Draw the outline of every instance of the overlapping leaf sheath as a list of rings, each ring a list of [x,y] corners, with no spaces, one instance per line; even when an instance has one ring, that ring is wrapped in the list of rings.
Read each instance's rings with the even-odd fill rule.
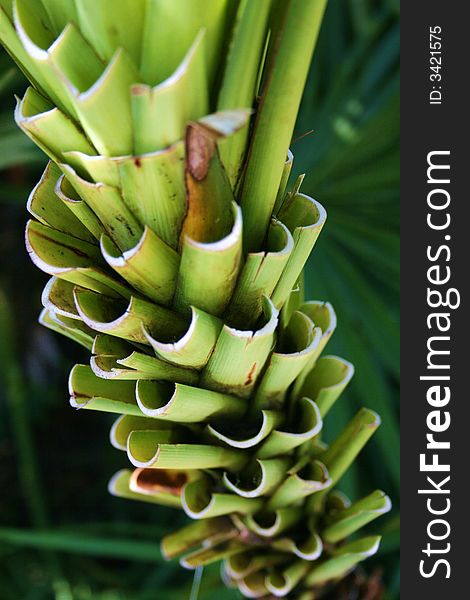
[[[118,472],[110,482],[111,494],[183,509],[194,522],[163,540],[163,551],[190,569],[223,559],[224,580],[250,598],[314,598],[378,549],[379,538],[368,536],[345,539],[391,507],[387,496],[380,490],[352,503],[333,489],[380,423],[378,415],[364,408],[328,447],[321,439],[324,418],[354,374],[349,362],[323,352],[337,322],[333,308],[326,302],[303,300],[301,273],[326,220],[326,209],[300,191],[301,178],[289,193],[285,190],[293,158],[287,150],[325,1],[295,0],[284,3],[218,0],[113,0],[111,9],[108,0],[0,0],[0,39],[32,82],[14,112],[17,123],[51,158],[27,205],[32,217],[26,228],[26,246],[34,263],[51,277],[43,292],[42,324],[77,341],[91,353],[89,363],[74,366],[68,380],[72,407],[116,413],[110,443],[127,454],[132,467]]]

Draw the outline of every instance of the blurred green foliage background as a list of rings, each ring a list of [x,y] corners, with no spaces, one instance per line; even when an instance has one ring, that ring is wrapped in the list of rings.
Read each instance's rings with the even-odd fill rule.
[[[3,51],[0,63],[0,600],[187,600],[193,577],[174,563],[163,563],[157,540],[186,519],[176,511],[109,497],[106,488],[109,477],[127,463],[126,456],[113,449],[106,440],[112,419],[100,413],[72,411],[67,402],[67,374],[73,362],[87,360],[78,346],[38,326],[40,294],[47,277],[30,264],[23,242],[26,198],[46,163],[42,155],[16,127],[13,120],[14,93],[21,94],[26,82]],[[353,382],[326,421],[327,438],[333,436],[362,404],[380,412],[383,426],[339,486],[353,498],[379,487],[387,491],[394,501],[394,511],[371,528],[384,534],[382,549],[366,569],[383,568],[387,600],[399,598],[399,432],[398,425],[399,315],[399,12],[397,0],[330,0],[291,148],[295,155],[294,174],[307,173],[302,189],[323,203],[330,216],[306,272],[307,297],[332,301],[340,324],[327,350],[351,360],[357,369]],[[198,600],[235,600],[238,596],[221,585],[216,568],[204,572]]]

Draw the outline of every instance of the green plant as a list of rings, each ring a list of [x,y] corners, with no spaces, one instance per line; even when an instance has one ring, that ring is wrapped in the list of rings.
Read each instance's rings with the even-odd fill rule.
[[[252,2],[114,2],[111,14],[102,1],[34,2],[1,2],[0,33],[4,44],[33,82],[16,109],[17,123],[52,159],[27,205],[34,218],[27,226],[27,247],[35,263],[53,277],[44,291],[42,323],[72,338],[93,352],[90,365],[76,365],[70,376],[72,405],[122,414],[111,431],[113,445],[126,451],[137,469],[118,473],[109,486],[118,495],[180,507],[197,522],[163,540],[163,550],[168,557],[188,552],[181,561],[192,568],[225,558],[225,579],[249,597],[295,594],[304,599],[325,590],[378,548],[378,537],[361,538],[342,544],[344,539],[390,508],[388,498],[379,491],[349,506],[344,496],[332,490],[380,422],[375,412],[362,409],[328,448],[320,439],[323,419],[352,376],[352,366],[341,358],[320,356],[337,322],[329,303],[303,301],[301,272],[327,216],[321,205],[299,191],[301,179],[285,194],[292,158],[287,151],[325,2],[317,0],[256,4]]]

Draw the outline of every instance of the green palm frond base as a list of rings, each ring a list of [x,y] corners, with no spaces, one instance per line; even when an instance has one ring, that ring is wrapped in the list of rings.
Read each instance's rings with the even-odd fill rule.
[[[293,597],[303,600],[319,598],[360,563],[377,551],[380,538],[353,534],[391,508],[389,498],[380,490],[352,503],[334,488],[381,422],[376,412],[362,408],[329,447],[322,439],[323,421],[354,373],[351,363],[323,352],[335,328],[337,318],[330,303],[303,299],[302,271],[326,220],[325,208],[300,191],[301,179],[286,193],[293,157],[288,149],[303,88],[325,4],[324,0],[292,1],[282,8],[273,3],[185,0],[115,0],[111,11],[105,0],[0,0],[0,39],[33,83],[14,112],[17,123],[51,159],[27,204],[33,218],[26,227],[26,245],[33,262],[51,277],[43,292],[42,324],[78,342],[92,353],[89,364],[75,365],[69,377],[71,406],[119,415],[111,431],[111,444],[126,453],[133,468],[120,471],[110,480],[110,492],[116,496],[180,508],[193,522],[162,540],[163,554],[192,569],[223,560],[223,580],[249,598]]]

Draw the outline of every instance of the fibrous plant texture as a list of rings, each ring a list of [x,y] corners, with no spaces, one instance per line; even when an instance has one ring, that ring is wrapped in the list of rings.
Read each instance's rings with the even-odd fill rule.
[[[17,103],[15,121],[51,159],[27,204],[33,218],[26,226],[26,246],[34,263],[52,277],[44,289],[42,324],[79,342],[92,353],[89,364],[75,365],[69,379],[71,406],[119,414],[110,434],[113,446],[126,452],[133,467],[115,474],[109,488],[116,496],[182,508],[194,522],[163,539],[162,550],[168,558],[180,556],[183,565],[192,569],[223,559],[223,580],[249,598],[287,597],[308,600],[319,598],[379,547],[379,537],[357,535],[358,530],[390,508],[389,498],[380,490],[351,503],[335,486],[379,425],[379,416],[363,408],[329,446],[321,439],[323,420],[353,375],[353,365],[338,357],[321,355],[337,323],[330,303],[303,299],[302,271],[327,217],[323,206],[300,192],[301,177],[289,192],[285,190],[294,158],[288,148],[325,5],[323,0],[0,0],[0,38],[32,84]]]

